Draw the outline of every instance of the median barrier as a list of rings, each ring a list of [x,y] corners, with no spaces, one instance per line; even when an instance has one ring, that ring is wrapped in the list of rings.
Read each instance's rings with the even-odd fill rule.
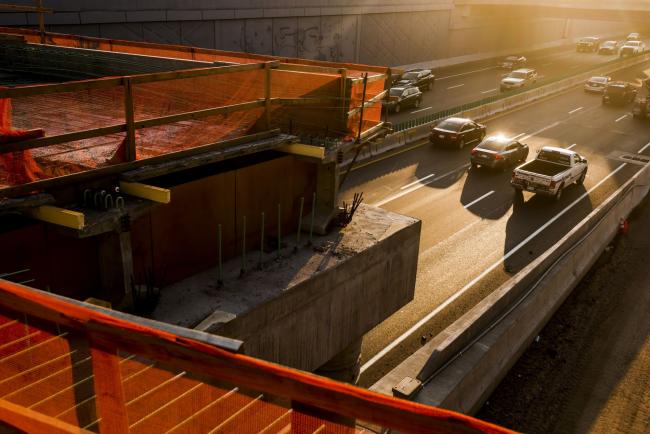
[[[542,84],[529,90],[519,92],[509,96],[498,96],[485,103],[472,103],[409,121],[414,126],[401,130],[400,125],[396,125],[400,131],[387,135],[383,140],[364,147],[357,158],[356,163],[366,161],[394,151],[418,144],[428,136],[431,127],[443,119],[452,116],[468,117],[480,122],[501,114],[524,106],[547,97],[563,93],[583,84],[586,80],[595,75],[602,74],[610,74],[646,62],[650,59],[650,53],[622,60],[616,60],[578,74],[546,84]],[[351,147],[345,154],[342,160],[341,166],[349,166],[354,160],[355,149]]]
[[[424,387],[413,387],[410,398],[419,402],[468,413],[478,410],[485,400],[571,292],[593,265],[601,253],[617,234],[620,220],[627,218],[633,209],[639,205],[650,189],[650,170],[647,165],[552,247],[505,283],[370,388],[386,395],[405,378],[414,379]]]

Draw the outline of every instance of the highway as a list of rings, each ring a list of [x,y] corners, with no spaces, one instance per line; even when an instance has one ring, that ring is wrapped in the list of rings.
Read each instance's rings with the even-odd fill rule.
[[[498,94],[500,81],[503,75],[510,71],[496,67],[496,62],[490,61],[451,68],[447,68],[437,73],[436,83],[433,90],[423,92],[423,100],[419,108],[405,108],[401,113],[388,113],[387,120],[395,124],[455,107]],[[539,74],[539,81],[545,81],[567,75],[585,68],[614,60],[617,55],[601,55],[594,53],[577,53],[574,48],[564,48],[525,55],[528,59],[527,67],[536,69]],[[646,40],[646,44],[650,44],[650,40]]]
[[[363,345],[361,385],[368,387],[422,345],[422,340],[434,336],[558,240],[637,171],[642,166],[623,162],[612,154],[618,151],[650,155],[650,122],[635,121],[630,114],[631,106],[602,107],[600,95],[586,94],[582,89],[575,89],[487,121],[488,133],[518,137],[532,148],[528,160],[534,158],[536,150],[545,145],[567,147],[579,152],[589,160],[589,171],[584,185],[568,188],[559,202],[526,193],[524,203],[515,203],[512,189],[509,184],[510,171],[468,170],[471,145],[463,150],[432,148],[428,143],[379,161],[359,165],[349,176],[342,190],[342,200],[348,200],[354,192],[363,192],[367,203],[418,218],[423,222],[415,297],[413,301],[365,336]],[[615,78],[632,81],[645,76],[644,71],[650,64],[620,72]]]

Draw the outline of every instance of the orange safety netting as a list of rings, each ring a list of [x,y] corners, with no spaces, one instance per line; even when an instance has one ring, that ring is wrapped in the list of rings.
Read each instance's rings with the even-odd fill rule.
[[[163,433],[354,434],[382,429],[375,424],[380,421],[401,432],[470,433],[508,434],[512,431],[453,412],[380,395],[352,386],[234,353],[207,342],[207,335],[196,333],[193,337],[181,336],[179,330],[154,328],[138,319],[114,315],[108,311],[95,311],[78,304],[5,281],[0,280],[0,422],[23,428],[36,416],[41,423],[76,432],[159,434]]]

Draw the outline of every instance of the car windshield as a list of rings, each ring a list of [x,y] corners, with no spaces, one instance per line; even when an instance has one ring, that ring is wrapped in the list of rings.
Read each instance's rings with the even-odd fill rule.
[[[505,61],[511,62],[519,60],[517,56],[509,56],[505,58]]]
[[[614,47],[616,46],[616,42],[612,41],[610,41],[603,43],[603,46],[606,47]]]
[[[592,82],[597,83],[605,83],[607,82],[607,78],[605,77],[593,77],[589,80]]]
[[[631,41],[626,44],[628,46],[633,46],[635,47],[640,45],[640,41]]]
[[[570,165],[570,154],[561,153],[556,151],[545,150],[541,150],[537,158],[537,159],[553,163],[565,165]]]
[[[396,97],[401,96],[404,90],[403,88],[393,88],[391,89],[390,90],[390,96]]]
[[[408,72],[403,75],[402,78],[406,80],[413,80],[418,78],[418,73],[416,72]]]
[[[509,142],[505,140],[498,138],[487,138],[477,147],[484,150],[499,152],[504,150]]]
[[[453,119],[443,120],[440,124],[439,123],[436,127],[436,128],[445,130],[449,131],[458,132],[462,127],[465,123],[465,122],[458,120]]]
[[[516,71],[509,74],[509,78],[524,79],[526,78],[527,74],[524,72],[523,72]]]

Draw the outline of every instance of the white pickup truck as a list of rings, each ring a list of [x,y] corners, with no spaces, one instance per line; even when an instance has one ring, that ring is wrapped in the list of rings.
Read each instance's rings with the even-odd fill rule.
[[[588,166],[587,160],[574,151],[555,147],[543,147],[538,153],[536,159],[514,169],[510,183],[518,194],[524,190],[549,196],[559,200],[565,188],[575,183],[581,185],[586,177]]]

